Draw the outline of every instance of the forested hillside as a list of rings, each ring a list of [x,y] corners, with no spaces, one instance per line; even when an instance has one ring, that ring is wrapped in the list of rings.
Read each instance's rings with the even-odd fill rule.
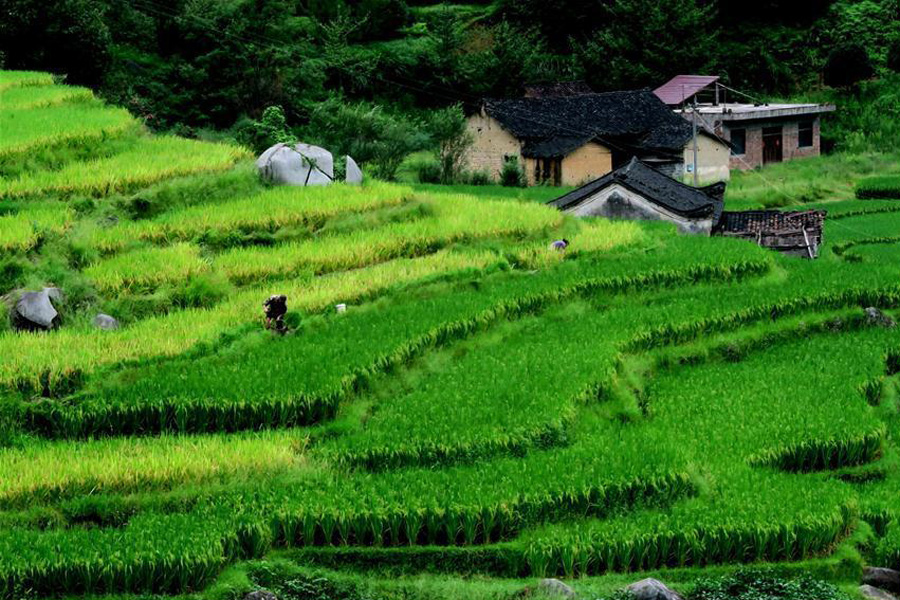
[[[0,20],[0,49],[5,68],[45,70],[65,75],[68,83],[88,85],[109,101],[125,107],[156,129],[194,136],[222,130],[253,148],[272,142],[272,125],[261,118],[268,106],[283,106],[291,133],[353,155],[375,167],[378,174],[393,177],[400,157],[417,150],[434,148],[443,137],[443,121],[424,109],[476,103],[480,97],[518,95],[524,84],[582,79],[598,91],[657,86],[675,73],[693,72],[721,74],[728,84],[758,97],[793,96],[815,92],[844,104],[858,101],[855,81],[900,70],[900,0],[766,0],[749,4],[732,0],[499,0],[446,5],[424,0],[70,0],[48,3],[31,0],[8,0]],[[855,131],[864,140],[875,124],[854,113],[839,123],[840,131],[824,133],[833,144]],[[878,108],[878,115],[900,114],[896,92]],[[896,78],[868,94],[882,98],[896,83]]]

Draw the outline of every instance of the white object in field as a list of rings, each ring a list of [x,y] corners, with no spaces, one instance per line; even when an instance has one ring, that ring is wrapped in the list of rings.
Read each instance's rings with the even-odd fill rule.
[[[336,312],[338,313],[342,313],[346,312],[347,308],[347,306],[345,303],[335,304]]]
[[[330,152],[321,147],[300,143],[291,146],[283,143],[279,143],[269,148],[260,155],[256,162],[257,168],[261,176],[274,183],[299,186],[318,185],[330,185],[333,180],[333,157]]]
[[[36,292],[27,292],[22,294],[15,307],[15,319],[26,329],[51,329],[55,324],[55,320],[58,315],[52,301],[62,302],[63,295],[60,289],[53,287],[46,287]]]
[[[363,175],[361,170],[353,158],[348,155],[345,156],[346,164],[345,182],[349,184],[361,184],[363,180]]]

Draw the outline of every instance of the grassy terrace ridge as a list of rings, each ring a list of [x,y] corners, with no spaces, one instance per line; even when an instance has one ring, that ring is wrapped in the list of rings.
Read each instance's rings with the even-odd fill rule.
[[[258,180],[247,150],[227,144],[149,134],[131,117],[45,75],[0,71],[0,122],[18,122],[3,159],[0,194],[0,366],[0,598],[234,599],[257,587],[309,589],[367,589],[371,598],[512,598],[537,576],[566,576],[582,596],[603,597],[646,572],[688,591],[703,577],[758,563],[788,574],[809,573],[854,589],[862,563],[900,568],[900,332],[871,323],[862,309],[873,306],[900,318],[900,203],[890,198],[897,157],[838,154],[735,175],[727,208],[814,207],[828,210],[824,245],[816,262],[781,256],[741,240],[682,236],[665,224],[573,219],[543,205],[555,190],[381,182],[313,188],[273,187]],[[19,292],[60,286],[59,327],[45,332],[15,331],[5,313]],[[287,335],[264,331],[261,303],[275,292],[288,295]],[[102,332],[91,324],[100,311],[120,319],[120,329]],[[54,139],[49,152],[29,161],[28,146]],[[565,253],[547,247],[562,236],[572,241]]]

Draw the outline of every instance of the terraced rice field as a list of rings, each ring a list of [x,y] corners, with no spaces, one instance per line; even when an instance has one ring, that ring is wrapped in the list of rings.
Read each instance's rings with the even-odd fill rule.
[[[0,168],[17,174],[0,182],[1,293],[56,284],[66,291],[58,330],[36,333],[0,331],[0,597],[34,598],[89,594],[118,599],[150,593],[194,598],[239,597],[247,585],[229,575],[247,561],[275,556],[306,565],[500,578],[573,577],[765,561],[833,569],[849,555],[900,569],[900,466],[897,443],[900,378],[900,330],[876,327],[863,316],[866,306],[900,317],[900,200],[892,200],[893,181],[866,183],[862,198],[827,203],[826,244],[817,262],[786,258],[736,239],[683,237],[663,225],[574,220],[542,206],[489,197],[426,193],[387,183],[308,189],[266,187],[257,180],[243,148],[149,135],[122,113],[38,74],[0,73],[0,122],[18,122],[15,136],[0,143]],[[290,334],[279,336],[263,330],[261,302],[274,292],[288,295]],[[41,139],[94,149],[100,157],[75,154],[34,164],[21,158]],[[120,329],[100,332],[90,322],[100,310],[120,318]],[[549,241],[564,236],[573,241],[566,253],[548,250]]]

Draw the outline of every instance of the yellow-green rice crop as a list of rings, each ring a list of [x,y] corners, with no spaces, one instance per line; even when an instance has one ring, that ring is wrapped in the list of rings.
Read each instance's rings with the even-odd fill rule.
[[[43,235],[49,232],[56,234],[64,232],[71,222],[74,216],[73,212],[67,207],[63,205],[43,206],[23,209],[18,213],[0,216],[0,249],[8,251],[27,251],[36,245]]]
[[[127,190],[140,185],[147,185],[164,179],[197,173],[219,171],[230,168],[235,162],[247,155],[244,149],[227,144],[209,143],[170,136],[139,139],[130,149],[110,157],[90,161],[69,163],[58,171],[43,171],[24,175],[16,179],[0,182],[0,198],[52,193],[63,194],[78,192],[99,196]]]
[[[71,86],[53,85],[37,86],[16,87],[0,90],[0,110],[13,109],[29,109],[53,106],[72,101],[89,100],[93,98],[93,93],[87,88]]]
[[[249,198],[241,198],[211,205],[203,204],[167,213],[154,220],[133,221],[95,231],[88,242],[103,253],[117,250],[136,240],[147,240],[155,242],[190,239],[205,232],[274,231],[279,228],[300,225],[319,227],[329,218],[344,213],[367,211],[402,204],[413,192],[406,187],[370,181],[364,186],[334,185],[326,187],[304,187],[282,186],[271,189]]]
[[[403,284],[464,270],[484,268],[500,262],[499,257],[491,253],[441,253],[416,259],[400,259],[369,268],[333,274],[313,279],[303,278],[293,281],[276,282],[242,291],[225,302],[210,309],[190,309],[145,319],[129,327],[114,332],[69,328],[42,335],[8,332],[0,334],[0,384],[27,381],[39,386],[42,374],[48,374],[51,384],[72,374],[125,360],[157,356],[173,356],[184,352],[196,344],[215,340],[222,332],[261,317],[261,301],[273,293],[288,294],[290,308],[309,312],[318,311],[339,302],[352,302]]]
[[[18,71],[0,70],[0,91],[22,86],[48,86],[54,83],[53,76],[49,73],[29,71]]]
[[[78,142],[91,139],[99,139],[139,127],[133,117],[124,109],[107,107],[97,102],[81,102],[66,105],[31,108],[3,108],[0,112],[0,156],[24,152],[36,147]],[[4,182],[3,190],[15,189],[14,182]],[[3,192],[2,196],[11,195]]]
[[[282,431],[228,436],[164,436],[157,438],[117,438],[80,442],[33,442],[22,448],[8,448],[0,450],[0,504],[59,496],[110,491],[134,491],[154,487],[170,487],[231,476],[282,471],[299,466],[301,458],[296,454],[299,433]]]
[[[602,219],[596,219],[584,224],[575,235],[570,238],[570,246],[563,252],[553,249],[547,241],[543,241],[527,246],[516,254],[517,261],[529,268],[545,268],[565,259],[589,253],[607,252],[615,248],[638,244],[646,237],[642,228],[636,222],[622,221],[613,221]]]
[[[200,257],[200,248],[188,243],[178,243],[171,246],[159,248],[154,247],[137,250],[105,259],[86,268],[83,273],[93,280],[102,291],[114,293],[133,289],[150,288],[166,282],[177,282],[208,270],[209,262]]]
[[[307,268],[319,273],[361,267],[403,256],[421,255],[455,242],[501,236],[526,236],[548,230],[562,222],[561,213],[543,206],[478,199],[474,197],[437,195],[423,199],[434,210],[431,217],[408,223],[397,223],[366,231],[356,231],[346,235],[324,236],[310,240],[272,248],[256,249],[236,249],[224,253],[215,259],[215,266],[233,280],[240,283],[262,278],[283,277]]]

